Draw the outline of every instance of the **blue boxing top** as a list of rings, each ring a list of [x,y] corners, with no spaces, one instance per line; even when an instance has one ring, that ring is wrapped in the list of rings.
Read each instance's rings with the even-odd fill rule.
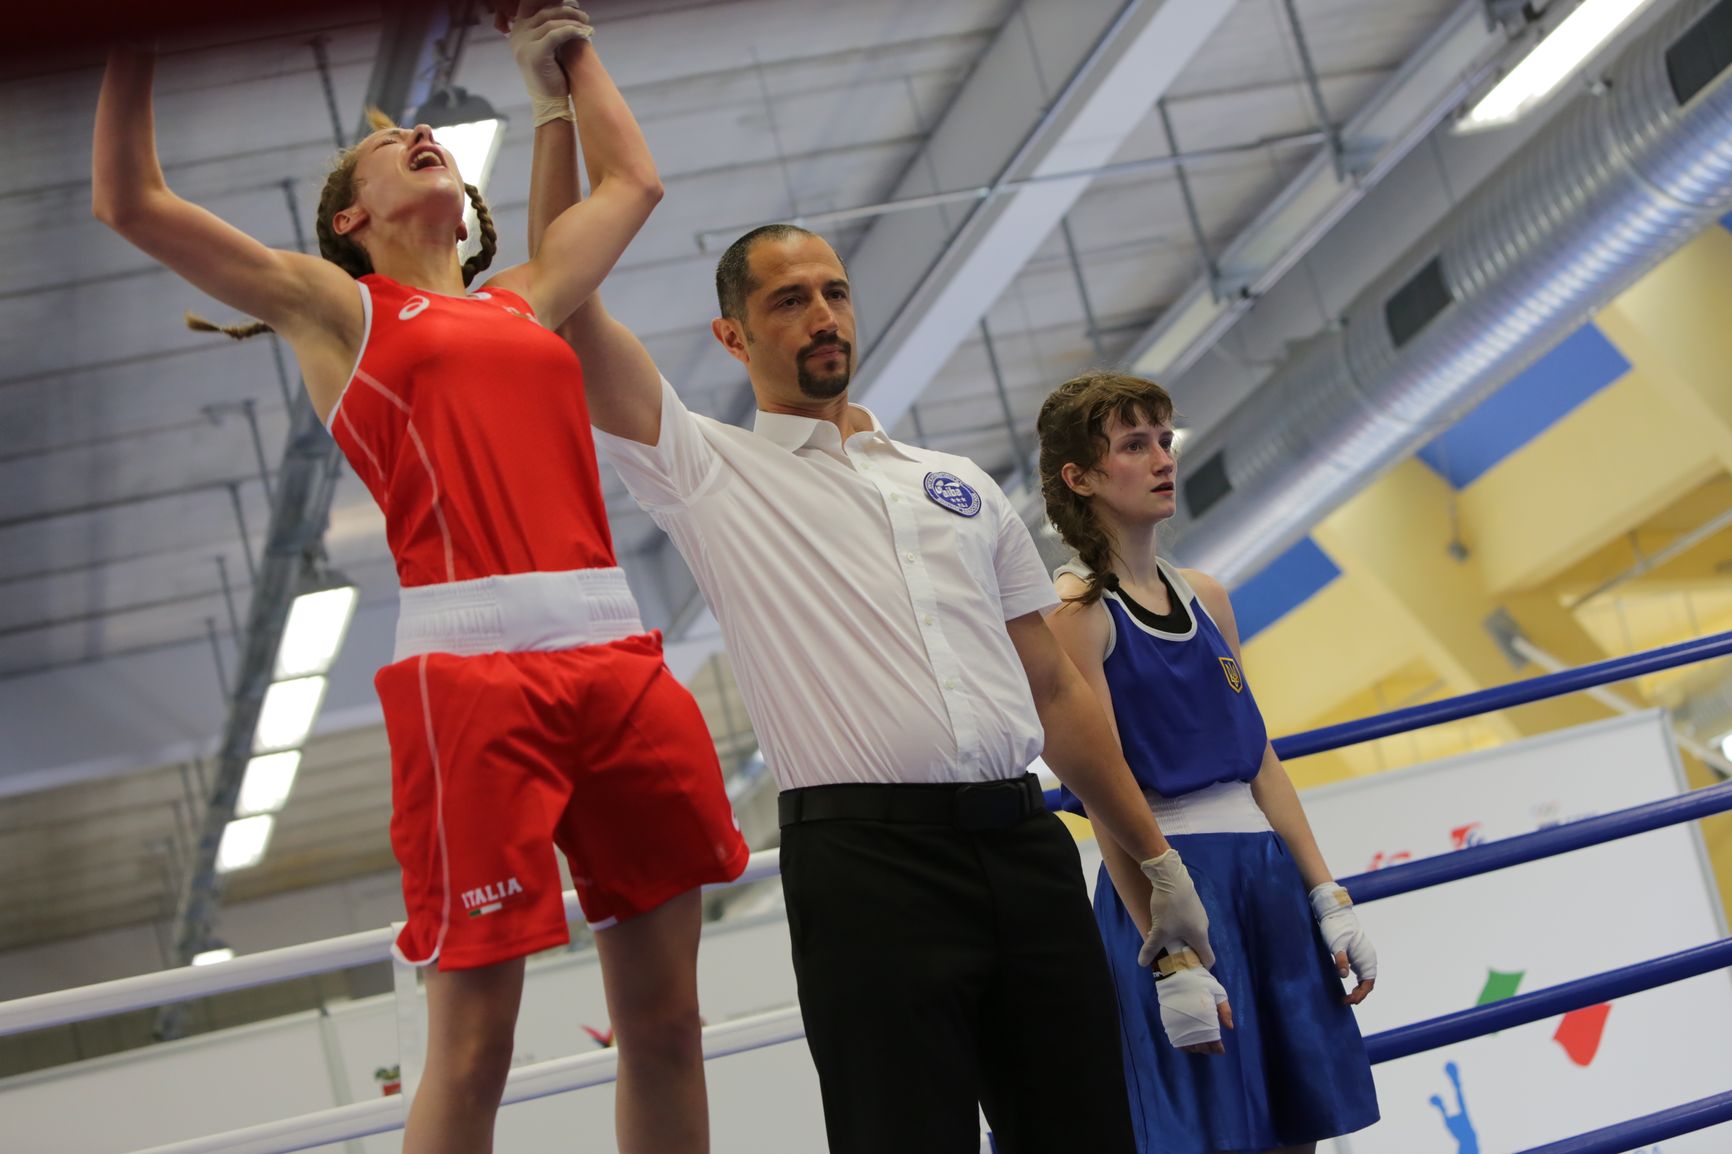
[[[1158,617],[1119,592],[1108,590],[1102,598],[1111,626],[1103,666],[1124,755],[1140,786],[1170,799],[1221,782],[1250,781],[1259,773],[1268,735],[1258,707],[1229,644],[1180,572],[1163,560],[1156,561],[1169,591],[1173,609]],[[1072,563],[1059,570],[1086,577],[1087,571]],[[1067,789],[1064,799],[1066,809],[1081,810]]]

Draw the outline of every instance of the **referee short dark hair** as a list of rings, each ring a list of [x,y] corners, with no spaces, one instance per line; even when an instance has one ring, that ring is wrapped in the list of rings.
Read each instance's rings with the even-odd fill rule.
[[[716,273],[716,290],[721,316],[743,322],[747,298],[756,286],[751,280],[748,262],[751,248],[761,239],[780,240],[790,237],[818,237],[815,233],[796,224],[776,223],[754,228],[732,243],[718,262]]]

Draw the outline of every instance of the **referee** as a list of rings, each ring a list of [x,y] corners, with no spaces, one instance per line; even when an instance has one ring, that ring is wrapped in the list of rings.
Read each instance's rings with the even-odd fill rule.
[[[781,786],[781,868],[801,1004],[833,1154],[974,1154],[979,1102],[1004,1154],[1133,1152],[1115,1001],[1072,838],[1044,806],[1028,764],[1040,754],[1152,878],[1154,928],[1143,954],[1189,945],[1208,963],[1207,919],[1188,875],[1161,835],[1097,703],[1048,630],[1041,613],[1057,603],[1029,533],[991,478],[967,459],[894,442],[867,409],[848,403],[855,331],[846,271],[823,239],[793,226],[767,226],[737,240],[718,265],[716,337],[748,370],[759,408],[750,430],[690,414],[637,339],[592,299],[563,330],[580,355],[597,439],[634,496],[681,550],[721,626],[765,760]]]

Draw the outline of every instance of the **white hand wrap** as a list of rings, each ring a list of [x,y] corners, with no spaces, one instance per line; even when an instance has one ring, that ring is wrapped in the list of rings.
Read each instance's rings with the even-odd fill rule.
[[[1375,949],[1360,924],[1347,891],[1332,881],[1315,887],[1309,894],[1311,906],[1328,949],[1332,955],[1345,953],[1354,974],[1362,981],[1375,979],[1377,971],[1377,957]]]
[[[564,0],[517,19],[511,25],[508,40],[531,100],[535,127],[556,119],[575,120],[568,90],[568,82],[559,60],[561,49],[578,40],[591,40],[594,31],[585,13],[571,0]]]
[[[1157,992],[1163,1029],[1170,1043],[1177,1048],[1215,1043],[1221,1040],[1221,1023],[1217,1006],[1228,1000],[1227,992],[1206,969],[1191,966],[1157,978]]]
[[[1151,967],[1157,954],[1164,948],[1174,952],[1187,946],[1197,953],[1204,967],[1213,966],[1215,959],[1208,937],[1209,919],[1189,874],[1176,850],[1170,849],[1159,856],[1140,863],[1142,871],[1151,883],[1150,907],[1151,929],[1139,953],[1138,962],[1144,968]]]

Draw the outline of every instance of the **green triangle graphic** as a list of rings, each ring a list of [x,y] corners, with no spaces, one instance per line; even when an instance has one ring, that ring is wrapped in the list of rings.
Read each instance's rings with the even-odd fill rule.
[[[1506,999],[1515,995],[1525,975],[1525,971],[1506,972],[1494,970],[1488,970],[1487,978],[1475,1004],[1482,1005]]]

